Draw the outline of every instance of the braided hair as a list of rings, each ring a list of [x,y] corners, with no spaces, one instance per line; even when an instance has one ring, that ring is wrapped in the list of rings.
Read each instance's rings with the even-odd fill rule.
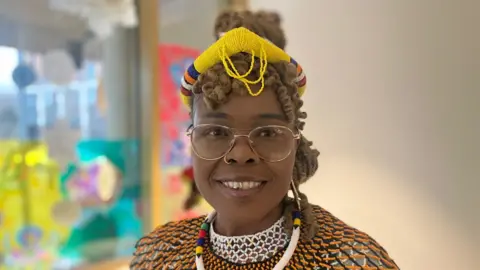
[[[221,36],[221,34],[238,27],[244,27],[261,36],[267,39],[281,49],[285,49],[286,45],[286,39],[285,34],[281,26],[282,20],[279,14],[274,12],[262,11],[253,12],[249,11],[225,11],[218,16],[215,21],[214,34],[217,39]]]

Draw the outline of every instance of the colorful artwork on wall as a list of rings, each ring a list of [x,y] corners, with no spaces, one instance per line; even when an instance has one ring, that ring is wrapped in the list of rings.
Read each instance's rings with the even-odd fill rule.
[[[198,50],[174,44],[160,44],[159,49],[160,66],[161,78],[159,107],[160,109],[159,114],[161,137],[161,158],[163,197],[162,204],[164,208],[162,215],[162,221],[176,220],[188,217],[197,216],[204,213],[210,209],[207,203],[202,201],[201,205],[194,210],[186,212],[182,210],[183,202],[188,194],[189,189],[188,186],[181,178],[182,171],[187,167],[191,165],[190,141],[185,132],[191,123],[188,112],[182,105],[179,94],[180,81],[186,68],[190,65],[199,54]]]
[[[188,138],[184,134],[190,123],[190,118],[188,113],[184,108],[179,96],[180,80],[185,70],[193,61],[198,56],[199,51],[181,46],[169,44],[162,44],[159,49],[160,59],[161,84],[160,87],[160,113],[161,136],[162,140],[161,146],[162,152],[161,162],[163,166],[171,167],[174,166],[188,166],[190,162]]]
[[[50,210],[57,203],[62,200],[62,195],[58,180],[59,170],[55,162],[49,159],[47,146],[41,143],[13,141],[0,141],[0,212],[2,216],[0,227],[0,254],[4,254],[4,266],[8,268],[13,265],[25,270],[34,265],[43,269],[52,269],[48,268],[58,256],[58,248],[62,241],[66,240],[71,232],[69,225],[59,223],[52,219]]]
[[[135,242],[143,235],[141,216],[138,212],[140,200],[140,185],[139,168],[137,163],[139,143],[135,140],[127,141],[110,141],[97,140],[93,141],[80,141],[77,146],[77,153],[80,164],[72,164],[62,179],[62,186],[67,198],[75,201],[82,207],[81,216],[74,225],[72,232],[66,243],[62,248],[62,254],[68,257],[79,257],[84,260],[95,261],[122,256],[128,256],[132,254]]]
[[[142,234],[142,222],[139,212],[140,193],[138,164],[133,161],[138,160],[138,141],[131,141],[81,141],[77,146],[77,155],[78,163],[71,164],[61,177],[57,165],[49,158],[46,145],[38,143],[21,143],[16,141],[0,142],[0,253],[6,269],[13,269],[14,265],[24,269],[69,269],[70,266],[85,262],[132,255],[135,243]]]

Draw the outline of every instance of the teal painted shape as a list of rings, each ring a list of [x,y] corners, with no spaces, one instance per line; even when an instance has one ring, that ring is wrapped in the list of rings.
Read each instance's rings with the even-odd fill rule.
[[[128,168],[133,162],[138,161],[139,151],[139,140],[120,140],[116,141],[110,140],[85,140],[78,143],[76,148],[78,157],[81,162],[90,162],[102,156],[106,158],[124,174]]]

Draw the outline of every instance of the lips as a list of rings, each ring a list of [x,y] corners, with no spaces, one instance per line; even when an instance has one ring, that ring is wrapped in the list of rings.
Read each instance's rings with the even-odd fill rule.
[[[229,188],[235,189],[239,189],[243,190],[256,188],[260,186],[262,183],[263,182],[255,181],[240,182],[234,181],[222,181],[221,183],[225,186]]]
[[[261,178],[253,176],[241,176],[235,175],[237,176],[217,178],[215,181],[220,184],[223,190],[225,190],[228,196],[239,197],[243,197],[251,195],[260,190],[264,185],[267,181]]]

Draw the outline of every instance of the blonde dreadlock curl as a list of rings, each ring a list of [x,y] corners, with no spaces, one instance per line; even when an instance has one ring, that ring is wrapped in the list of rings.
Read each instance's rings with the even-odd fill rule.
[[[274,90],[276,94],[288,121],[293,124],[300,131],[304,129],[304,120],[307,116],[306,112],[299,111],[303,105],[303,101],[299,97],[296,84],[293,82],[296,75],[296,69],[294,65],[286,62],[269,63],[264,76],[265,80],[265,87]],[[203,101],[209,108],[214,109],[228,101],[231,93],[236,93],[242,95],[249,94],[244,84],[238,80],[231,78],[227,73],[222,63],[218,63],[199,77],[197,82],[193,85],[193,92],[196,98],[194,102]],[[312,148],[312,143],[302,135],[298,145],[292,179],[297,191],[299,185],[307,181],[316,171],[318,167],[318,163],[317,159],[319,152]],[[302,226],[303,231],[302,236],[307,239],[311,239],[317,231],[318,227],[314,216],[312,215],[311,206],[308,202],[308,198],[303,193],[299,192],[299,198],[294,198],[300,201],[305,226]],[[229,57],[240,74],[244,74],[249,70],[251,62],[251,56],[247,54],[242,53]],[[287,222],[286,228],[291,231],[293,227],[291,215],[296,206],[294,200],[287,198],[285,200],[284,214]],[[260,61],[256,58],[254,67],[250,75],[254,78],[258,78],[260,69]]]

